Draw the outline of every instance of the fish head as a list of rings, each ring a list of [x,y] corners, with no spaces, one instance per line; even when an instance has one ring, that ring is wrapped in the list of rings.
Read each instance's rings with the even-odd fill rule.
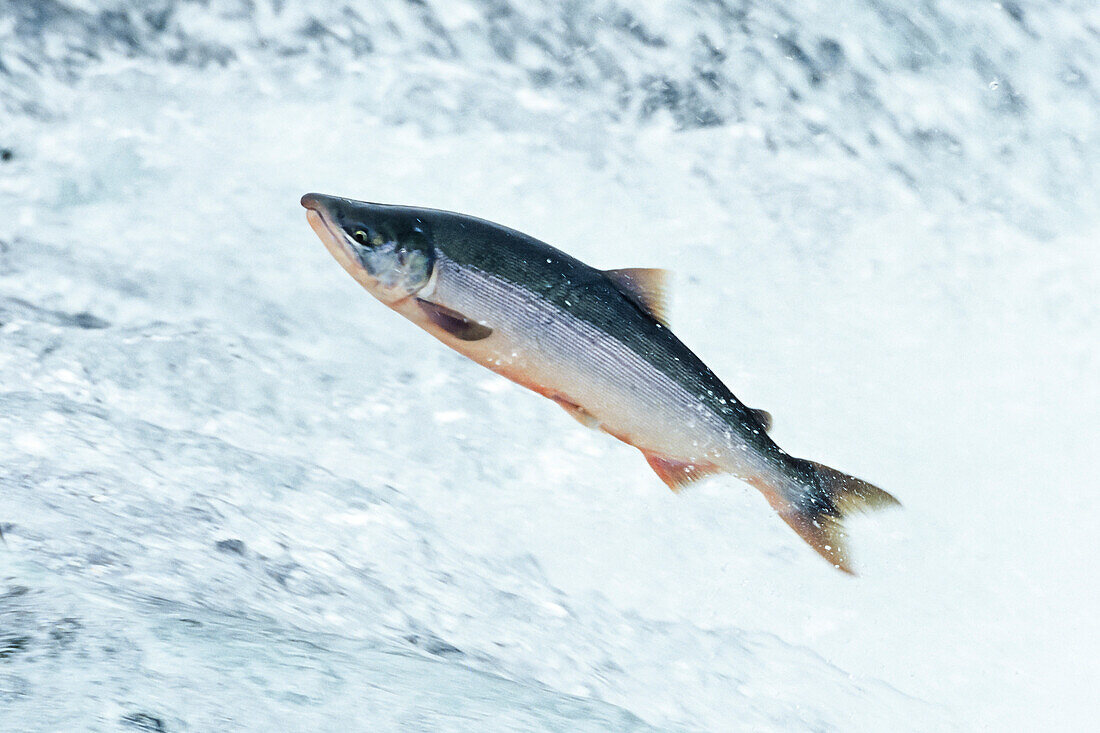
[[[302,196],[301,203],[307,209],[308,222],[329,251],[348,273],[383,303],[394,305],[419,293],[431,283],[435,262],[435,249],[427,222],[413,210],[398,206],[389,206],[312,193]]]

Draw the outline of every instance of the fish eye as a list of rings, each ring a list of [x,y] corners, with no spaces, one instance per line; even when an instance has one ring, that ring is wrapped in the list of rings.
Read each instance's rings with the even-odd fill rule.
[[[369,235],[366,231],[362,229],[358,229],[352,234],[352,238],[358,243],[365,246],[369,243],[370,239]]]

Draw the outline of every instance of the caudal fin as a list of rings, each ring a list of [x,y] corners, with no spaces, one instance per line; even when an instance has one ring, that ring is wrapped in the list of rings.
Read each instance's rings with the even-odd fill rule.
[[[853,575],[847,544],[847,535],[843,523],[844,518],[852,513],[863,512],[901,505],[895,497],[874,485],[812,461],[804,461],[804,476],[813,483],[802,487],[798,496],[788,496],[779,502],[773,501],[781,516],[802,538],[835,567]]]

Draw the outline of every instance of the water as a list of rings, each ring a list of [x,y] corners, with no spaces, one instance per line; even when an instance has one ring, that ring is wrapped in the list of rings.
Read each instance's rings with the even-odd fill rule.
[[[618,4],[165,2],[10,2],[0,6],[0,154],[0,523],[0,729],[913,730],[1083,726],[1097,675],[1093,446],[1100,403],[1097,386],[1100,16],[1091,3]],[[296,199],[307,190],[465,211],[524,230],[601,267],[662,266],[677,271],[672,326],[747,404],[771,410],[783,448],[870,479],[900,497],[906,510],[854,525],[858,580],[831,571],[744,485],[720,477],[675,498],[630,448],[579,427],[556,407],[462,360],[374,301],[342,272],[309,230]]]

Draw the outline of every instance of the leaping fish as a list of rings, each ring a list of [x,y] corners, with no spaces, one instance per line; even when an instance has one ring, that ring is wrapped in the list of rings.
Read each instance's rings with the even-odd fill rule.
[[[603,431],[639,449],[658,476],[675,492],[708,475],[728,473],[757,488],[786,523],[837,569],[852,573],[842,520],[848,513],[900,504],[892,495],[866,482],[817,463],[786,454],[767,434],[772,418],[767,412],[746,407],[670,330],[666,316],[666,270],[637,268],[600,271],[533,237],[486,220],[441,210],[371,203],[312,193],[301,198],[311,227],[340,265],[372,295],[453,349],[497,373],[556,402],[583,425]]]

